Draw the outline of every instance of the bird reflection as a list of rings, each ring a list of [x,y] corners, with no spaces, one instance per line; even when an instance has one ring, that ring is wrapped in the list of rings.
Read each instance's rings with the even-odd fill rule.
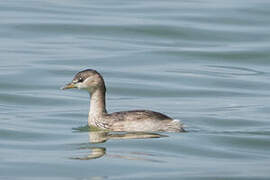
[[[89,142],[93,144],[94,143],[101,143],[105,142],[110,139],[139,139],[156,138],[166,137],[168,136],[157,134],[159,133],[155,133],[137,132],[127,132],[123,133],[115,132],[97,131],[92,131],[94,132],[89,132]]]
[[[114,158],[118,158],[132,160],[140,160],[156,162],[161,162],[161,161],[143,157],[137,157],[139,156],[143,156],[150,157],[155,155],[145,153],[137,152],[132,152],[128,154],[124,155],[122,154],[124,153],[116,154],[106,154],[106,148],[104,147],[100,147],[96,146],[94,147],[90,144],[94,144],[103,143],[109,140],[122,139],[139,139],[156,138],[167,137],[166,135],[162,135],[157,133],[137,132],[118,132],[98,131],[90,131],[92,132],[88,132],[88,137],[89,143],[81,145],[80,145],[79,149],[82,150],[86,149],[91,151],[85,156],[79,157],[73,157],[70,159],[84,160],[88,160],[100,158],[104,156],[105,155]]]

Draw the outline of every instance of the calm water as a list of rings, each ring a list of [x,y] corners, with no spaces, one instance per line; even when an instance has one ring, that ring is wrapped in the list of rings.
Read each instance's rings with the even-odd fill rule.
[[[270,4],[268,0],[210,0],[128,1],[124,0],[104,1],[69,0],[62,1],[48,0],[18,0],[0,1],[0,60],[0,179],[7,179],[103,179],[270,179],[270,173]],[[62,91],[59,88],[72,79],[75,73],[86,68],[98,69],[104,76],[107,86],[107,108],[110,112],[133,109],[150,109],[162,112],[182,121],[189,133],[161,133],[162,138],[145,138],[160,135],[156,134],[104,134],[87,130],[86,126],[89,104],[88,93],[76,90]],[[126,139],[139,137],[147,139]]]

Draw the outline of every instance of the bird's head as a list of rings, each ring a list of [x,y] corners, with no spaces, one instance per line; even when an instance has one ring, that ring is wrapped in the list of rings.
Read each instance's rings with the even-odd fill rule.
[[[93,92],[97,89],[99,89],[101,88],[105,90],[105,84],[102,76],[95,70],[90,69],[86,69],[86,70],[81,71],[76,74],[71,82],[66,85],[62,88],[63,90],[68,89],[74,88],[87,90],[88,91],[92,93]]]

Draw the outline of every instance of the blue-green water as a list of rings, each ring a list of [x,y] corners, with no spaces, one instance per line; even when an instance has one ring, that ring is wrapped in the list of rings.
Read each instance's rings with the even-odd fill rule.
[[[61,1],[22,0],[17,1],[10,0],[0,2],[0,156],[0,179],[160,179],[270,179],[270,14],[270,2],[266,0],[213,0],[183,1],[172,0],[166,1],[128,1],[124,0],[104,1],[69,0]],[[81,128],[86,125],[89,105],[88,93],[76,90],[61,92],[60,87],[72,79],[75,73],[86,68],[96,69],[103,74],[107,85],[107,108],[109,112],[134,109],[149,109],[162,112],[176,119],[181,119],[189,133],[160,133],[169,137],[141,139],[124,139],[118,135],[104,136]]]

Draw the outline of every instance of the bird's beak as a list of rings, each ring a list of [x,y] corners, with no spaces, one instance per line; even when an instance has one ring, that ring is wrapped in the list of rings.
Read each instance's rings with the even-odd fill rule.
[[[75,84],[72,82],[70,83],[69,83],[60,89],[64,90],[73,88],[77,88]]]

